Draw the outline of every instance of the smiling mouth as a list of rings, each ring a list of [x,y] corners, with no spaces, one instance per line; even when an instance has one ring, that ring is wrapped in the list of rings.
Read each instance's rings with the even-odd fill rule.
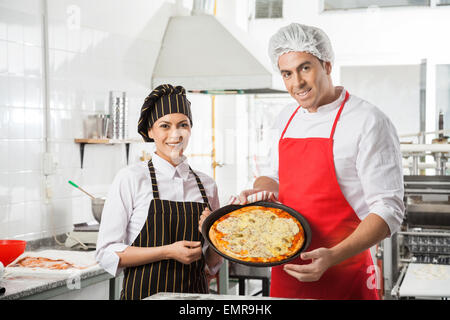
[[[301,97],[304,97],[312,90],[310,89],[306,90],[298,92],[297,91],[297,95]]]
[[[165,144],[171,147],[175,147],[183,145],[182,144],[182,142],[177,142],[179,143],[167,143]]]

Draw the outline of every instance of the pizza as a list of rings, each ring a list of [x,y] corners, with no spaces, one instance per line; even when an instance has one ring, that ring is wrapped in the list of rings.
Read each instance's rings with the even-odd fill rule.
[[[246,206],[226,214],[215,221],[212,225],[209,231],[209,238],[217,250],[230,257],[243,261],[262,263],[269,263],[281,261],[295,254],[302,246],[304,242],[304,231],[299,221],[282,209],[259,206]]]
[[[42,257],[25,257],[8,267],[19,267],[36,268],[40,268],[54,270],[65,270],[71,268],[83,269],[76,266],[64,260],[60,259],[55,260]]]

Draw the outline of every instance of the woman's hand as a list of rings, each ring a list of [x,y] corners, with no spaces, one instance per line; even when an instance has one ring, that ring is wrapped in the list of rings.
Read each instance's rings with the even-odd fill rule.
[[[184,264],[190,264],[195,261],[201,259],[202,254],[201,241],[188,241],[184,240],[180,241],[168,245],[168,258],[176,260]]]
[[[198,229],[201,234],[202,231],[202,227],[203,223],[207,217],[211,214],[211,211],[206,207],[203,211],[200,217],[199,222],[199,227]]]

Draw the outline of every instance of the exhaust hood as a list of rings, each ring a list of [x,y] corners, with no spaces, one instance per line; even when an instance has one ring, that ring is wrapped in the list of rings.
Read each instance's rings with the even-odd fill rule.
[[[192,16],[173,16],[169,20],[152,76],[152,88],[164,83],[176,85],[181,85],[191,92],[215,94],[227,93],[234,94],[286,93],[280,75],[272,73],[266,51],[256,46],[245,32],[231,25],[227,25],[215,16],[203,13],[196,15],[194,11]]]

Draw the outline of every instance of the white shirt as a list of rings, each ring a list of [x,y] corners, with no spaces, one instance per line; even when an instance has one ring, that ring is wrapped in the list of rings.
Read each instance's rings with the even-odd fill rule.
[[[118,267],[119,258],[116,252],[122,252],[134,242],[145,224],[148,214],[150,203],[153,198],[153,194],[150,175],[147,161],[125,167],[117,173],[109,190],[108,196],[104,206],[97,243],[96,259],[100,266],[113,276],[117,276],[123,269]],[[158,185],[159,196],[161,200],[203,202],[201,194],[194,175],[190,171],[186,158],[176,168],[153,152],[152,160]],[[203,185],[212,210],[216,210],[220,207],[217,187],[215,181],[207,175],[201,172],[195,171]],[[214,274],[220,268],[220,264],[212,268],[211,273]],[[203,252],[206,251],[207,246],[203,246]]]
[[[371,213],[377,214],[388,224],[391,235],[399,229],[402,222],[405,210],[403,200],[404,191],[402,165],[402,160],[399,141],[395,128],[389,118],[375,106],[351,94],[343,109],[335,130],[333,154],[336,174],[339,185],[346,199],[361,220]],[[336,87],[342,90],[341,94],[337,100],[329,104],[319,107],[315,113],[309,113],[306,109],[300,108],[294,117],[285,133],[284,138],[301,138],[316,137],[329,138],[334,120],[345,97],[346,90],[341,87]],[[270,169],[262,174],[269,177],[278,182],[278,143],[282,133],[289,119],[298,106],[290,105],[283,109],[274,124],[274,140],[270,154],[272,158]]]

